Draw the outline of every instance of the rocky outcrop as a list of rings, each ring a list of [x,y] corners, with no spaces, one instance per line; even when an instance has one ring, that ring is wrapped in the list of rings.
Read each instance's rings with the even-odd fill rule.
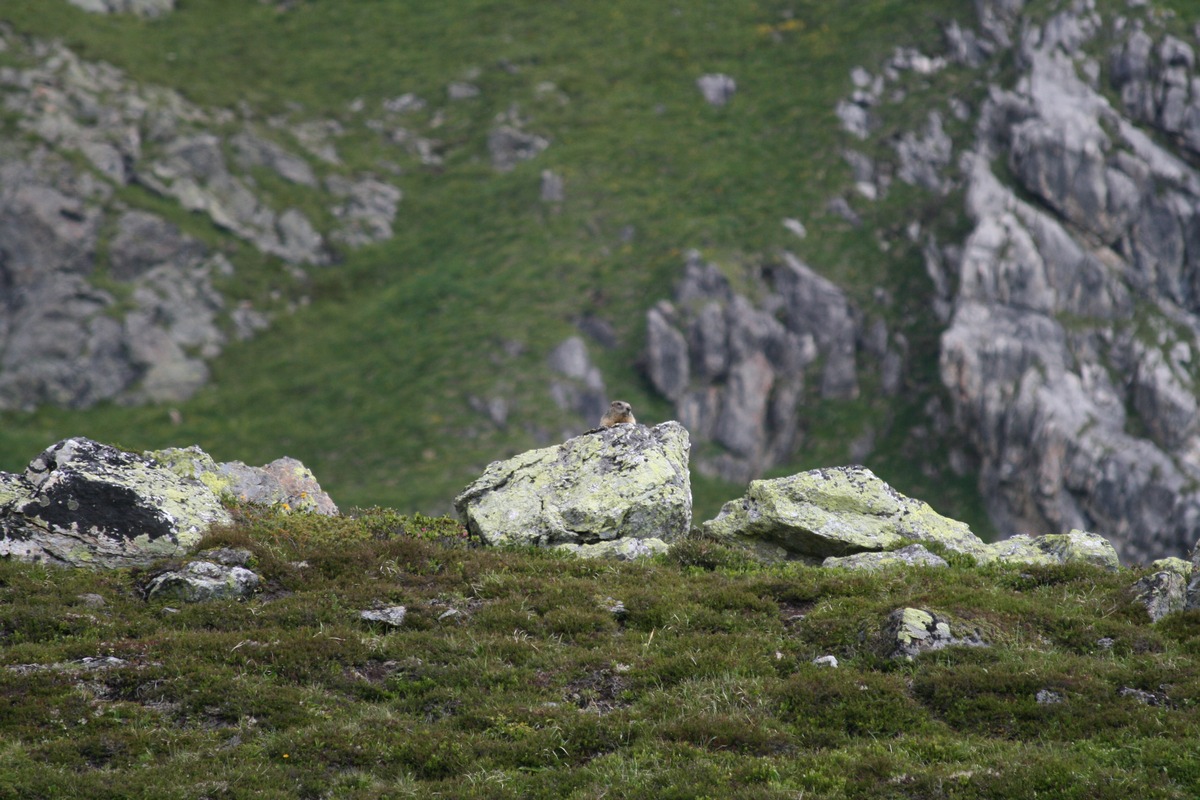
[[[157,559],[184,554],[214,525],[230,524],[232,519],[214,492],[162,468],[149,458],[84,439],[67,439],[46,450],[31,462],[23,476],[5,481],[13,497],[0,508],[0,555],[67,566],[117,567],[144,565]]]
[[[253,308],[253,298],[231,304],[214,286],[234,272],[234,266],[158,213],[129,207],[116,190],[131,185],[143,187],[178,205],[180,219],[196,211],[258,251],[286,262],[292,278],[303,278],[300,266],[330,263],[335,254],[331,242],[352,248],[390,238],[401,190],[371,176],[329,174],[322,184],[309,158],[288,149],[265,127],[237,121],[229,111],[198,108],[170,90],[138,84],[110,65],[85,61],[59,43],[23,39],[0,25],[0,49],[6,53],[6,66],[0,68],[0,101],[23,134],[0,146],[0,410],[31,409],[44,404],[81,409],[109,399],[122,403],[175,402],[189,397],[208,380],[207,362],[221,352],[230,334],[245,339],[267,325],[267,315]],[[265,169],[323,199],[335,224],[324,232],[296,208],[277,208],[253,176]],[[171,2],[88,1],[89,11],[169,10]],[[307,123],[295,123],[287,133],[300,143],[312,143],[325,160],[328,146]]]
[[[893,163],[845,150],[858,194],[870,201],[885,195],[889,175],[941,197],[960,189],[973,225],[965,240],[939,242],[926,219],[909,222],[909,237],[923,243],[935,317],[947,324],[940,343],[940,374],[951,401],[954,425],[971,447],[978,464],[980,493],[997,528],[1004,534],[1060,534],[1075,529],[1101,531],[1129,561],[1186,551],[1200,522],[1200,426],[1197,421],[1200,332],[1200,175],[1193,166],[1200,151],[1200,97],[1193,44],[1163,30],[1160,17],[1140,3],[1105,18],[1090,1],[1045,15],[1017,0],[975,2],[976,19],[947,24],[943,56],[898,51],[877,68],[852,70],[850,94],[837,108],[844,130],[855,139],[870,140],[915,83],[934,88],[949,63],[971,70],[988,92],[976,108],[951,95],[943,108],[921,110],[919,127],[878,140],[874,152],[893,149]],[[952,141],[950,120],[975,123],[972,132]],[[995,83],[1002,62],[1016,66],[1012,82]]]
[[[890,567],[907,566],[948,567],[948,562],[918,543],[890,551],[866,552],[844,557],[827,557],[820,566],[827,568],[835,567],[845,569],[874,571]]]
[[[580,555],[605,554],[615,546],[620,553],[655,552],[690,529],[691,495],[688,461],[689,434],[677,421],[650,427],[625,423],[571,439],[558,446],[530,451],[493,464],[455,499],[455,508],[473,538],[490,545],[564,546]]]
[[[1096,14],[1063,12],[1041,27],[1029,27],[1017,49],[1026,74],[1011,90],[995,89],[982,111],[976,150],[965,159],[968,209],[976,224],[962,249],[955,313],[942,340],[941,371],[953,398],[956,421],[981,454],[981,490],[1000,529],[1052,533],[1075,527],[1105,531],[1128,559],[1143,560],[1189,547],[1200,517],[1200,494],[1193,488],[1200,473],[1196,419],[1198,309],[1192,286],[1200,256],[1189,243],[1200,192],[1200,175],[1138,128],[1100,92],[1082,47],[1103,24]],[[1150,49],[1145,31],[1135,30],[1115,53],[1113,75],[1127,113],[1178,134],[1187,116],[1175,87],[1190,53],[1168,37]],[[996,157],[1005,157],[1021,189],[1040,200],[1040,208],[1020,199],[990,169]]]
[[[788,252],[753,277],[757,294],[764,298],[757,304],[735,290],[720,269],[694,251],[689,254],[673,301],[661,301],[647,313],[646,373],[656,390],[674,403],[678,417],[698,441],[717,443],[722,452],[697,459],[697,471],[733,482],[745,482],[791,456],[801,437],[798,408],[804,395],[808,367],[821,363],[812,389],[827,400],[851,399],[859,394],[858,361],[862,352],[883,371],[883,391],[893,393],[899,389],[901,355],[880,319],[866,335],[862,315],[839,288]]]
[[[744,497],[726,503],[717,517],[701,525],[705,535],[746,546],[766,560],[798,560],[829,567],[874,568],[904,564],[946,565],[944,561],[921,547],[904,547],[912,541],[934,544],[948,551],[972,557],[978,563],[1064,564],[1085,563],[1110,569],[1119,567],[1117,553],[1105,537],[1081,531],[1035,537],[1021,535],[995,543],[985,543],[962,522],[942,516],[924,502],[904,496],[864,467],[838,467],[811,471],[784,478],[752,481]]]
[[[744,497],[726,503],[717,517],[701,526],[707,535],[741,542],[774,557],[797,558],[818,562],[830,557],[842,557],[861,552],[891,550],[909,540],[934,541],[953,551],[981,555],[987,548],[964,523],[938,515],[927,503],[903,496],[864,467],[837,467],[806,472],[784,478],[752,481]]]
[[[157,560],[186,555],[210,528],[233,522],[222,501],[237,500],[289,510],[336,514],[337,509],[302,464],[292,459],[281,459],[264,468],[251,468],[239,463],[217,464],[197,447],[137,455],[81,437],[59,442],[34,459],[23,474],[0,473],[0,555],[66,566],[101,568],[144,566]],[[162,592],[192,592],[184,587],[199,583],[247,587],[249,579],[240,573],[197,567],[186,573],[162,581]],[[244,567],[244,563],[223,563],[225,567]]]
[[[113,13],[130,13],[149,18],[159,17],[173,11],[175,7],[175,0],[68,0],[71,4],[89,12],[106,14]]]
[[[982,647],[987,646],[978,629],[965,629],[961,623],[956,623],[944,614],[916,608],[901,608],[891,613],[883,627],[880,649],[886,657],[910,660],[923,653],[935,651],[954,646]]]

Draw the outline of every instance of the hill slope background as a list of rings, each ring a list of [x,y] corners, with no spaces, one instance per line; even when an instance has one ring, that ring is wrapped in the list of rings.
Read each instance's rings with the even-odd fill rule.
[[[926,304],[914,254],[888,255],[823,207],[848,181],[834,109],[854,65],[899,43],[932,47],[955,3],[858,3],[851,12],[822,4],[569,4],[525,9],[470,2],[441,9],[400,4],[190,2],[158,20],[90,15],[66,4],[8,2],[3,16],[19,33],[62,41],[86,59],[113,63],[137,81],[179,88],[188,99],[205,107],[246,108],[257,119],[299,108],[299,118],[340,120],[339,156],[355,167],[378,173],[380,160],[396,163],[403,195],[392,240],[352,253],[296,283],[244,247],[224,243],[238,271],[222,290],[261,303],[270,291],[312,303],[249,342],[232,346],[213,364],[213,383],[178,408],[182,424],[172,425],[166,407],[93,409],[4,415],[0,468],[17,469],[56,438],[79,432],[139,449],[195,441],[220,456],[259,464],[286,452],[310,464],[340,503],[437,510],[488,461],[589,423],[557,408],[547,396],[546,354],[588,315],[611,324],[615,347],[590,346],[611,394],[631,400],[644,420],[672,416],[639,372],[647,300],[669,297],[691,247],[735,271],[782,247],[793,248],[852,293],[866,297],[877,284],[899,287],[904,313],[919,315]],[[899,425],[869,461],[899,486],[985,528],[968,477],[945,484],[924,479]],[[369,111],[410,91],[428,101],[417,123],[440,142],[440,166],[423,165],[362,124],[371,113],[348,110],[356,99]],[[847,460],[846,445],[880,409],[865,399],[845,407],[806,407],[812,435],[789,469]],[[514,106],[551,145],[536,158],[500,175],[488,163],[487,132]],[[189,233],[212,243],[229,239],[209,223],[133,188],[128,202],[158,210]],[[735,75],[739,92],[724,109],[708,106],[694,84],[702,74]],[[468,401],[500,393],[510,399],[504,426],[489,425]],[[741,488],[699,478],[697,508],[712,511]],[[563,176],[566,197],[557,210],[538,199],[542,169]],[[478,96],[451,102],[446,86],[458,80],[479,87]],[[801,243],[780,224],[787,217],[804,219],[810,235]],[[270,185],[281,202],[304,202],[289,185]],[[917,416],[925,386],[903,402]]]
[[[702,520],[742,490],[745,477],[856,461],[984,534],[1088,527],[1117,538],[1134,558],[1190,547],[1197,510],[1196,339],[1191,201],[1197,185],[1189,79],[1195,63],[1188,4],[869,2],[848,7],[816,3],[576,4],[516,8],[478,1],[439,10],[400,4],[186,2],[161,17],[87,14],[67,2],[6,3],[4,134],[13,163],[51,161],[94,195],[58,212],[95,238],[82,270],[127,333],[145,287],[128,283],[125,226],[150,211],[214,254],[211,279],[225,304],[208,339],[170,344],[195,385],[185,391],[116,392],[56,410],[35,393],[10,402],[0,427],[0,469],[18,469],[50,442],[76,433],[138,449],[197,442],[219,458],[261,463],[286,453],[309,464],[340,504],[439,512],[490,461],[588,428],[607,396],[631,400],[643,422],[680,417],[694,429],[696,514]],[[731,319],[786,332],[709,382],[675,393],[656,358],[652,306],[686,329],[688,309],[667,306],[695,264],[710,265]],[[851,385],[831,391],[823,377],[836,359],[819,329],[823,306],[780,306],[780,283],[799,263],[847,309]],[[122,142],[70,139],[113,109],[142,115]],[[696,81],[720,73],[737,81],[726,104],[707,102]],[[728,430],[738,404],[766,419],[756,431]],[[169,120],[155,117],[162,88],[181,92]],[[232,312],[270,325],[247,341]],[[79,80],[120,88],[103,97],[76,90]],[[364,222],[356,202],[390,208]]]

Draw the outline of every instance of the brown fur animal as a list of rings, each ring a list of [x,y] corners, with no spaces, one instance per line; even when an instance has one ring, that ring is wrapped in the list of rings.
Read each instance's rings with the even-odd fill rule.
[[[617,424],[636,424],[636,420],[632,412],[632,407],[628,402],[617,400],[612,402],[609,408],[601,419],[599,424],[601,428],[609,428]]]

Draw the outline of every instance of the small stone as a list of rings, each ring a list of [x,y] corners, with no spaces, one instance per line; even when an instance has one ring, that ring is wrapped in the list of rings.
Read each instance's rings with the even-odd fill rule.
[[[1035,697],[1037,704],[1042,705],[1058,704],[1064,701],[1063,696],[1057,692],[1046,689],[1042,689],[1037,692]]]
[[[822,667],[828,667],[837,668],[839,663],[836,657],[832,655],[825,655],[813,659],[812,663],[817,666]]]
[[[736,82],[732,77],[722,74],[709,74],[697,79],[697,85],[707,102],[712,105],[718,107],[726,105],[733,97],[737,88]]]
[[[407,611],[405,606],[393,606],[377,610],[365,610],[360,612],[360,618],[365,621],[370,622],[380,623],[389,627],[396,628],[403,626]]]

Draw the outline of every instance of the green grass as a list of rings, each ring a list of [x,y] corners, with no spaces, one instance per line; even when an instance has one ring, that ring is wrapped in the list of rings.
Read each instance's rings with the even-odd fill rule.
[[[1083,567],[910,569],[869,575],[791,565],[764,567],[713,541],[687,540],[656,560],[637,563],[573,560],[542,551],[467,547],[454,523],[375,510],[356,520],[243,512],[237,526],[211,534],[204,544],[248,547],[265,586],[253,599],[170,608],[142,599],[140,588],[155,570],[92,573],[0,561],[0,797],[529,798],[549,797],[942,798],[1191,798],[1200,790],[1193,745],[1200,732],[1200,613],[1184,612],[1152,626],[1127,592],[1138,573]],[[930,608],[979,630],[990,647],[942,650],[909,662],[887,659],[880,631],[889,612],[904,605]],[[357,612],[379,604],[407,606],[404,627],[389,631],[360,621]],[[125,664],[103,671],[9,669],[14,666],[64,664],[95,655],[122,658]],[[1127,687],[1153,693],[1161,704],[1147,705],[1118,693]],[[830,653],[840,660],[837,669],[814,667],[811,659]],[[1038,704],[1041,690],[1056,692],[1062,703]],[[102,609],[84,602],[85,593],[103,597]],[[627,610],[619,617],[608,609],[619,599]]]
[[[550,441],[581,424],[550,403],[545,355],[588,313],[612,323],[619,343],[611,350],[589,343],[611,395],[632,401],[645,422],[672,416],[639,369],[646,305],[671,295],[689,247],[732,266],[791,249],[912,342],[912,380],[899,401],[875,396],[845,409],[809,396],[801,409],[805,443],[783,472],[847,461],[847,442],[869,424],[880,434],[870,465],[896,486],[989,533],[990,529],[968,479],[945,482],[937,472],[951,441],[909,438],[936,379],[936,332],[928,326],[928,286],[917,249],[901,235],[908,218],[939,219],[946,201],[897,188],[884,204],[856,203],[869,225],[857,231],[823,211],[828,198],[848,189],[849,174],[838,153],[850,143],[832,113],[854,64],[876,65],[898,44],[937,49],[939,23],[965,11],[950,0],[842,4],[728,1],[682,4],[632,2],[517,4],[475,0],[441,6],[380,0],[355,3],[312,0],[283,13],[268,3],[191,0],[157,21],[89,15],[60,0],[8,0],[0,15],[22,34],[59,38],[84,57],[114,63],[140,82],[178,87],[191,101],[213,108],[248,104],[261,118],[338,119],[347,130],[336,144],[349,172],[379,172],[381,159],[401,165],[396,183],[404,192],[392,241],[363,249],[300,282],[210,225],[136,189],[122,190],[121,200],[161,212],[233,259],[238,273],[222,287],[231,297],[276,310],[302,298],[312,302],[252,342],[231,345],[213,365],[213,384],[179,407],[183,425],[172,426],[168,407],[0,414],[0,469],[17,470],[56,439],[76,434],[144,449],[198,443],[219,459],[263,463],[285,454],[304,460],[339,503],[438,512],[490,461]],[[439,142],[445,165],[431,170],[366,127],[384,100],[412,90],[429,100],[430,108],[396,121]],[[485,139],[497,116],[515,105],[552,147],[511,173],[498,176],[488,165]],[[707,107],[695,86],[697,76],[720,70],[736,76],[739,93],[725,109]],[[563,175],[568,199],[556,214],[536,198],[543,168]],[[498,429],[469,409],[470,396],[509,398],[509,423]],[[702,481],[695,484],[697,508],[713,511],[744,488]],[[312,205],[311,192],[266,179],[261,187],[278,207]],[[451,103],[444,86],[472,75],[481,96]],[[971,77],[957,72],[941,90],[963,94],[980,90]],[[781,227],[784,217],[802,218],[811,234],[802,242]],[[892,291],[894,305],[877,309],[871,298],[876,285]],[[911,123],[898,106],[888,131]],[[366,104],[362,115],[347,109],[355,97]],[[892,245],[885,254],[869,230]]]

